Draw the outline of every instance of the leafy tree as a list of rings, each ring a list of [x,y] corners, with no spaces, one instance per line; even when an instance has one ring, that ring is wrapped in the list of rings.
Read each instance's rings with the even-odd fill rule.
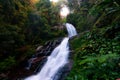
[[[120,4],[118,0],[96,0],[96,1],[92,6],[88,8],[88,12],[86,13],[87,17],[89,15],[93,15],[94,19],[92,20],[90,18],[90,17],[81,18],[81,12],[78,14],[74,12],[68,16],[67,20],[71,22],[73,22],[73,24],[77,26],[78,29],[83,29],[84,27],[83,25],[91,25],[91,28],[92,27],[90,31],[87,31],[83,33],[79,34],[80,36],[71,41],[72,46],[74,50],[74,55],[73,60],[74,58],[74,63],[72,71],[71,70],[70,74],[66,80],[114,80],[119,78],[120,77],[119,73],[120,69],[119,70],[120,54],[119,56],[120,50],[120,41],[119,43],[120,37],[120,15]],[[88,5],[82,5],[81,8],[85,8],[90,5],[86,4]],[[92,26],[90,21],[93,21],[92,24]],[[79,23],[83,22],[83,24],[81,24]],[[78,26],[82,26],[83,27],[78,27]],[[88,0],[90,1],[92,0]]]
[[[21,52],[18,52],[17,50],[22,47],[25,46],[26,42],[25,41],[25,36],[24,31],[25,33],[26,28],[25,26],[28,19],[28,13],[31,11],[32,7],[30,4],[31,7],[29,7],[29,0],[27,0],[27,2],[23,0],[9,0],[3,1],[5,0],[0,0],[0,17],[1,15],[0,20],[0,46],[1,44],[0,51],[0,60],[1,58],[0,63],[4,68],[4,70],[3,71],[7,69],[8,69],[7,67],[11,68],[9,67],[12,67],[8,65],[6,67],[7,61],[9,61],[9,56],[14,57],[14,61],[17,62],[16,59],[19,55],[17,54]],[[12,66],[15,65],[16,64],[11,64]],[[3,70],[1,66],[0,70]],[[23,51],[22,55],[24,53]],[[10,58],[11,60],[13,59],[11,58]],[[11,62],[7,62],[9,63]],[[3,72],[1,71],[0,72]]]
[[[70,6],[71,12],[67,17],[67,22],[69,22],[73,24],[75,26],[76,26],[78,31],[82,32],[88,30],[90,30],[92,26],[94,21],[94,17],[91,15],[89,15],[89,11],[94,3],[94,1],[88,0],[82,0],[84,1],[80,0],[74,0],[76,1],[72,0],[68,0],[69,3],[68,4],[69,8]]]
[[[119,21],[120,17],[119,16],[120,12],[120,8],[118,0],[105,0],[101,1],[97,0],[100,1],[96,3],[91,9],[90,13],[97,16],[96,19],[96,21],[94,25],[95,26],[99,27],[106,26],[110,25]]]

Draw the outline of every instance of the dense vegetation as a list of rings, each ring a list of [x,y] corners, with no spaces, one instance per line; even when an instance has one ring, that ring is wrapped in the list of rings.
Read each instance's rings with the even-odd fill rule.
[[[70,73],[66,79],[67,80],[114,80],[120,77],[120,24],[120,1],[118,0],[68,0],[68,3],[66,3],[62,0],[58,3],[52,3],[48,0],[40,0],[36,3],[33,2],[35,1],[29,0],[0,0],[0,74],[9,72],[10,70],[18,65],[25,59],[35,53],[35,48],[39,45],[41,45],[48,40],[61,36],[65,34],[62,30],[56,30],[54,26],[60,26],[64,21],[68,22],[72,24],[76,27],[78,34],[78,36],[72,40],[71,41],[71,46],[74,51],[73,57],[74,63],[73,67]],[[59,13],[60,8],[63,3],[69,7],[71,12],[65,19],[61,19]]]
[[[87,13],[86,15],[84,14],[84,12],[80,12],[78,11],[77,15],[74,13],[69,15],[68,17],[68,21],[74,24],[79,29],[76,29],[82,31],[84,28],[84,30],[87,29],[82,26],[86,26],[88,30],[80,34],[79,35],[78,37],[71,41],[72,47],[74,51],[74,55],[73,60],[74,58],[74,63],[73,68],[68,77],[67,80],[114,80],[120,78],[120,37],[120,4],[118,0],[95,0],[97,1],[93,4],[89,3],[91,6],[87,7],[89,8],[86,7],[88,4],[82,6],[79,10],[84,7],[85,8],[87,8]],[[93,17],[90,22],[90,16],[92,16]],[[78,17],[79,16],[81,16],[84,15],[84,17]],[[85,17],[86,16],[89,17],[87,18]],[[88,29],[89,27],[90,25],[90,29]],[[71,16],[76,16],[74,17]]]
[[[41,0],[36,3],[36,4],[31,1],[33,0],[0,0],[0,39],[0,73],[5,72],[9,70],[14,66],[18,65],[20,62],[21,61],[35,53],[35,48],[40,45],[44,43],[46,41],[54,38],[64,34],[62,31],[55,30],[53,29],[55,25],[60,25],[59,6],[61,5],[52,5],[52,3],[48,0]]]

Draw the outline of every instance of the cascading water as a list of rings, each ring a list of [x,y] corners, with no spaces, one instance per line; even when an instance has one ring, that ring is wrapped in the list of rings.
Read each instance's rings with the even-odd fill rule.
[[[66,23],[66,27],[68,32],[68,36],[70,37],[74,37],[73,36],[77,35],[76,29],[75,28],[72,24]]]
[[[31,76],[25,79],[26,80],[54,80],[54,78],[59,69],[63,67],[68,61],[69,51],[69,46],[68,42],[69,38],[73,36],[77,35],[77,33],[73,25],[72,25],[68,23],[66,23],[66,26],[68,31],[68,35],[69,37],[65,37],[61,43],[59,44],[61,45],[59,45],[55,48],[51,54],[47,59],[47,61],[39,73],[36,75]]]

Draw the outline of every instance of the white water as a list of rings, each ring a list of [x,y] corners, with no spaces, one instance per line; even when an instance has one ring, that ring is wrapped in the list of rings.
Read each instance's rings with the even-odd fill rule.
[[[72,24],[66,23],[66,25],[68,32],[69,36],[68,34],[69,37],[65,37],[61,43],[59,44],[61,45],[59,45],[55,48],[51,54],[47,59],[47,61],[39,73],[36,75],[31,76],[25,79],[26,80],[53,80],[55,76],[59,69],[63,67],[68,61],[69,51],[69,46],[68,41],[70,36],[71,37],[77,35],[77,33],[74,27],[75,26],[70,25]]]
[[[73,36],[77,35],[76,29],[75,28],[72,24],[66,23],[66,27],[68,32],[68,36],[70,37],[74,37]]]

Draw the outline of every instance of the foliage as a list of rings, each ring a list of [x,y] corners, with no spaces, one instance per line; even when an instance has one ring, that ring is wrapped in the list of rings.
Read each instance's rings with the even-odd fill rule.
[[[93,15],[94,15],[98,16],[96,18],[95,24],[94,22],[94,27],[97,26],[98,27],[107,26],[117,22],[119,22],[120,18],[119,16],[120,12],[120,5],[118,1],[119,0],[106,0],[100,1],[98,0],[98,2],[96,2],[96,4],[91,8],[89,13]]]
[[[113,27],[117,26],[116,25],[112,25],[112,27],[107,28],[95,29],[91,31],[86,32],[80,35],[80,37],[74,39],[71,43],[74,50],[74,63],[72,71],[71,71],[69,76],[66,80],[98,80],[114,80],[120,77],[119,73],[120,69],[119,62],[120,64],[120,57],[119,52],[120,54],[120,49],[119,34],[120,36],[119,30],[114,32],[116,33],[115,34],[111,34],[109,29],[114,30],[113,29]],[[104,35],[115,36],[111,38],[110,37]],[[108,31],[109,30],[109,33],[107,33]]]
[[[0,62],[0,72],[5,71],[9,69],[15,65],[16,65],[16,62],[14,57],[9,56],[8,58]]]
[[[75,26],[76,26],[77,31],[83,32],[84,31],[89,30],[91,25],[90,22],[88,22],[86,18],[88,17],[84,15],[83,15],[80,13],[71,13],[73,14],[69,14],[67,17],[67,22],[68,22],[74,25]]]
[[[73,22],[73,23],[77,28],[78,29],[84,29],[84,25],[90,25],[91,29],[78,35],[80,36],[71,41],[72,47],[74,51],[74,55],[73,60],[74,58],[74,63],[73,68],[66,80],[114,80],[118,78],[120,78],[120,63],[120,54],[119,56],[120,50],[120,41],[119,43],[120,37],[120,15],[120,4],[118,0],[96,0],[92,6],[88,8],[88,13],[85,15],[93,16],[93,19],[90,19],[90,17],[85,18],[83,17],[81,18],[81,12],[78,13],[80,14],[73,12],[75,13],[70,14],[67,19],[69,22]],[[83,20],[83,24],[78,24],[82,22]],[[91,20],[92,22],[88,21]],[[84,4],[83,6],[85,7]],[[91,0],[87,0],[89,1]]]
[[[0,70],[1,71],[0,73],[1,73],[7,70],[11,67],[15,65],[19,65],[15,63],[20,63],[21,58],[22,60],[30,56],[35,53],[35,50],[36,46],[34,45],[39,45],[50,39],[52,39],[59,36],[64,35],[63,31],[58,30],[54,31],[51,29],[56,25],[58,25],[59,27],[60,21],[59,11],[60,5],[54,5],[49,1],[51,0],[40,0],[36,2],[39,2],[35,4],[34,1],[30,0],[0,0],[0,38],[0,56],[1,66],[3,65]],[[14,58],[15,64],[12,64],[11,59],[12,61],[14,56]],[[7,63],[11,63],[11,66],[7,65]],[[11,57],[13,58],[9,58],[10,57]],[[5,61],[7,60],[8,62]],[[8,60],[10,59],[10,61]]]
[[[92,25],[93,27],[94,17],[91,15],[89,15],[89,11],[91,8],[94,2],[94,1],[90,3],[89,0],[85,0],[81,1],[77,0],[68,0],[69,4],[68,3],[69,8],[70,6],[71,12],[67,17],[67,22],[72,23],[75,27],[76,25],[76,27],[79,32],[83,32],[91,29]]]
[[[67,80],[114,80],[118,78],[120,78],[120,54],[119,56],[120,50],[120,5],[119,0],[80,0],[83,1],[77,0],[68,0],[68,3],[67,3],[71,11],[71,12],[63,22],[67,21],[75,26],[76,26],[78,32],[82,33],[80,32],[87,31],[83,33],[78,37],[71,41],[71,43],[74,50],[74,63],[73,68],[70,74],[67,78]],[[66,34],[61,30],[53,30],[54,26],[60,26],[62,22],[60,18],[59,11],[61,7],[62,2],[55,4],[51,3],[50,0],[40,0],[34,5],[31,0],[0,0],[0,46],[1,44],[0,51],[0,73],[4,72],[19,64],[22,57],[22,59],[24,59],[31,56],[31,55],[35,53],[35,45],[37,45],[41,44],[46,41]]]
[[[32,6],[29,4],[30,2],[29,0],[25,1],[21,0],[9,0],[3,1],[5,0],[0,0],[0,17],[1,15],[0,20],[0,46],[1,44],[0,49],[0,67],[1,65],[0,71],[1,73],[8,70],[9,69],[14,66],[17,65],[18,61],[16,60],[18,56],[19,51],[16,51],[20,48],[23,47],[26,43],[25,39],[26,37],[24,33],[24,32],[26,29],[26,23],[28,19],[28,13],[32,10]],[[21,53],[24,54],[24,53],[25,52]]]

